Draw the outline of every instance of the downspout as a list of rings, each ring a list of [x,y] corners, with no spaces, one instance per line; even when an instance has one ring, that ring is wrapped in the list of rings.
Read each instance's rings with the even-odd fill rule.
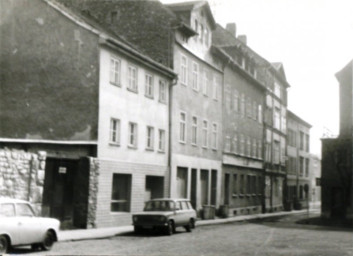
[[[171,164],[172,146],[172,109],[173,101],[172,103],[173,95],[173,86],[177,85],[178,81],[178,77],[175,77],[169,87],[169,91],[168,110],[168,161],[169,181],[169,185],[168,187],[169,197],[171,197],[171,192],[172,174]]]

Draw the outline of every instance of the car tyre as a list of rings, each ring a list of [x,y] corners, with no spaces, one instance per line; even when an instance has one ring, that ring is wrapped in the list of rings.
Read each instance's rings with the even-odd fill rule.
[[[174,229],[175,230],[173,221],[169,220],[171,221],[168,221],[168,224],[166,228],[166,234],[170,236],[171,235],[174,233]]]
[[[134,226],[134,233],[137,234],[141,234],[143,230],[141,226]]]
[[[41,248],[41,244],[35,243],[36,244],[32,244],[31,247],[32,251],[39,251]]]
[[[187,232],[191,232],[191,222],[190,224],[191,220],[188,225],[184,226],[184,227]]]
[[[8,239],[3,235],[0,235],[0,255],[2,255],[6,253],[7,253],[8,250],[10,246]]]
[[[53,232],[54,231],[48,230],[45,235],[44,238],[44,239],[41,245],[42,249],[47,251],[51,249],[52,248],[55,241],[55,236]]]
[[[190,219],[190,227],[191,229],[195,229],[196,225],[195,224],[195,220],[194,219]]]

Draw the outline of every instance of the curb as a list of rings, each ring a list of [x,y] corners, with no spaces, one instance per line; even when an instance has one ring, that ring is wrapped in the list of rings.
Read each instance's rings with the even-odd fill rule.
[[[84,240],[88,240],[101,239],[113,237],[119,235],[133,232],[133,228],[132,224],[127,226],[124,226],[108,228],[88,229],[75,230],[59,231],[58,236],[58,242],[80,241]],[[308,210],[297,210],[299,211],[283,212],[263,214],[249,215],[225,218],[220,219],[200,220],[196,221],[196,226],[202,226],[223,224],[237,222],[252,220],[269,218],[271,217],[291,215],[298,214],[306,213]],[[310,212],[315,212],[318,210],[310,210]]]

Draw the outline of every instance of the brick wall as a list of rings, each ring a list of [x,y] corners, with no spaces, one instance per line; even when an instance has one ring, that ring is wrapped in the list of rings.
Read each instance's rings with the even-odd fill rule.
[[[40,151],[37,153],[29,153],[19,150],[5,148],[0,150],[0,196],[8,197],[30,201],[35,207],[38,214],[41,214],[41,209],[45,168],[46,152]]]

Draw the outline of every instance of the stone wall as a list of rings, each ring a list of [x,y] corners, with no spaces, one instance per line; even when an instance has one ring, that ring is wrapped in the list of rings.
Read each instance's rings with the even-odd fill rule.
[[[87,228],[96,228],[96,219],[97,205],[98,185],[98,180],[100,171],[99,170],[99,163],[98,159],[94,158],[89,158],[89,165],[90,169],[89,174],[89,186],[88,205],[87,226]]]
[[[0,196],[8,197],[26,200],[30,201],[35,206],[37,213],[41,212],[44,179],[45,175],[45,169],[46,151],[40,151],[37,153],[29,153],[22,150],[18,150],[5,148],[0,150]]]

